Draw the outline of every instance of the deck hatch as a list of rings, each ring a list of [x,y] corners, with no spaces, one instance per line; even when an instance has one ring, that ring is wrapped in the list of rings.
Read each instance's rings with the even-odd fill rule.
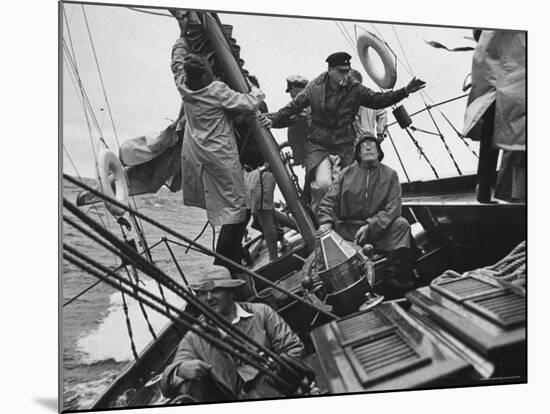
[[[491,292],[495,292],[502,289],[500,287],[483,280],[468,276],[462,278],[449,281],[433,286],[431,288],[442,294],[456,300],[460,301]]]
[[[365,386],[388,377],[430,362],[430,358],[423,355],[405,339],[398,330],[394,329],[384,334],[364,341],[346,348],[347,354],[361,382]]]
[[[502,291],[480,297],[474,298],[465,302],[466,306],[483,315],[502,326],[507,328],[515,325],[524,323],[526,319],[526,298],[518,293],[511,291]]]
[[[374,331],[388,326],[388,323],[377,313],[373,311],[370,311],[338,322],[338,326],[343,337],[344,343],[350,343],[365,337],[372,333]]]

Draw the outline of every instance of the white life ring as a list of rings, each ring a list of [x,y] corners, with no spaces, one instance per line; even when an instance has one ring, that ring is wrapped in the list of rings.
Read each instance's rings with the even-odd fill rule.
[[[395,85],[397,78],[395,59],[395,57],[388,47],[386,43],[372,33],[367,32],[360,35],[357,40],[357,51],[363,66],[370,77],[380,88],[387,89],[392,89]],[[377,71],[369,55],[369,48],[371,48],[379,55],[384,67],[384,74],[382,75]]]
[[[101,149],[98,154],[97,167],[98,181],[102,192],[107,196],[115,199],[124,205],[128,204],[129,190],[125,170],[117,156],[111,151],[107,149]],[[124,216],[125,210],[111,203],[105,201],[105,206],[112,215],[118,218]]]

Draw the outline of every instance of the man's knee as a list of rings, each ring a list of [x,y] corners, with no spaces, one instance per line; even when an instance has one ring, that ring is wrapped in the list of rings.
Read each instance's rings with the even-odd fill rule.
[[[398,217],[393,221],[391,226],[395,228],[396,230],[405,231],[410,231],[410,226],[409,222],[403,217],[401,216],[399,217]]]

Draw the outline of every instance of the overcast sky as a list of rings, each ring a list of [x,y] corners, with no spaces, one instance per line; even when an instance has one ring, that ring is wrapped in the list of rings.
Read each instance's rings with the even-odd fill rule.
[[[470,29],[460,29],[382,24],[373,25],[366,22],[343,22],[351,40],[347,40],[335,21],[231,14],[220,14],[222,23],[234,25],[233,37],[237,39],[246,68],[259,79],[270,110],[277,110],[289,101],[289,95],[285,93],[285,78],[291,74],[300,74],[311,79],[326,70],[325,56],[336,51],[346,51],[352,55],[352,66],[362,71],[365,85],[377,89],[361,65],[355,49],[355,36],[365,30],[379,32],[399,58],[396,88],[403,86],[411,79],[410,72],[427,82],[426,93],[436,102],[463,94],[461,88],[465,77],[470,72],[472,52],[451,53],[428,46],[424,40],[435,40],[450,47],[474,45]],[[179,35],[179,27],[173,18],[141,13],[124,7],[85,5],[85,10],[118,135],[121,141],[163,129],[177,116],[180,102],[169,67],[171,47]],[[113,149],[117,148],[92,51],[81,5],[64,4],[68,24],[63,27],[63,38],[70,49],[71,38],[81,79],[107,143]],[[95,176],[91,141],[97,142],[98,134],[93,127],[91,140],[78,96],[65,63],[63,77],[63,118],[64,172],[75,173],[69,154],[81,176]],[[390,129],[411,179],[434,178],[431,169],[419,155],[410,139],[397,125]],[[441,176],[455,175],[457,171],[438,136],[416,132],[415,137],[422,146]],[[442,117],[437,109],[433,111],[436,121],[463,171],[475,171],[476,159]],[[465,103],[465,99],[440,107],[457,128],[461,130]],[[405,179],[390,142],[386,140],[383,145],[386,156],[385,162],[397,170],[401,179]],[[427,112],[414,118],[414,126],[425,130],[437,132]],[[409,114],[425,107],[419,93],[403,101]],[[286,130],[273,130],[278,141],[286,140]],[[390,112],[389,121],[395,120]]]

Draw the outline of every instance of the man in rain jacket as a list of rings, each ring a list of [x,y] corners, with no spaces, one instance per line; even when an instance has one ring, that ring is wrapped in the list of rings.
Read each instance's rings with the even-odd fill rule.
[[[384,156],[380,144],[372,134],[366,133],[358,141],[355,147],[355,162],[342,171],[320,203],[318,218],[321,228],[332,228],[346,240],[353,241],[359,245],[372,244],[377,252],[384,253],[388,258],[387,275],[389,280],[412,259],[410,226],[406,219],[401,216],[401,186],[396,172],[388,166],[380,163]],[[390,280],[394,287],[406,290],[410,288],[410,280],[403,284],[396,280]]]
[[[318,202],[330,187],[334,156],[338,156],[342,165],[347,167],[353,160],[353,143],[356,136],[353,126],[359,107],[363,106],[374,109],[381,109],[397,103],[412,93],[417,91],[425,86],[424,82],[415,78],[405,87],[398,90],[382,93],[378,93],[356,82],[351,81],[349,74],[351,56],[344,52],[338,52],[330,55],[326,60],[328,64],[328,70],[310,82],[302,92],[295,97],[292,101],[269,118],[264,118],[262,125],[268,127],[285,127],[288,123],[288,119],[293,115],[298,114],[307,107],[311,106],[311,131],[306,144],[305,166],[307,174],[312,174],[315,178],[312,188],[313,207],[315,211]]]
[[[220,81],[215,80],[210,65],[204,57],[194,54],[188,54],[184,47],[179,48],[175,47],[173,51],[172,64],[176,85],[182,97],[184,109],[185,121],[184,137],[182,153],[182,185],[185,205],[206,208],[208,221],[215,226],[222,226],[215,251],[236,262],[240,262],[242,257],[241,241],[243,234],[243,224],[246,218],[245,182],[233,128],[233,118],[236,113],[255,114],[264,98],[263,92],[251,84],[251,90],[247,94],[236,92]],[[223,264],[218,259],[215,263]]]

